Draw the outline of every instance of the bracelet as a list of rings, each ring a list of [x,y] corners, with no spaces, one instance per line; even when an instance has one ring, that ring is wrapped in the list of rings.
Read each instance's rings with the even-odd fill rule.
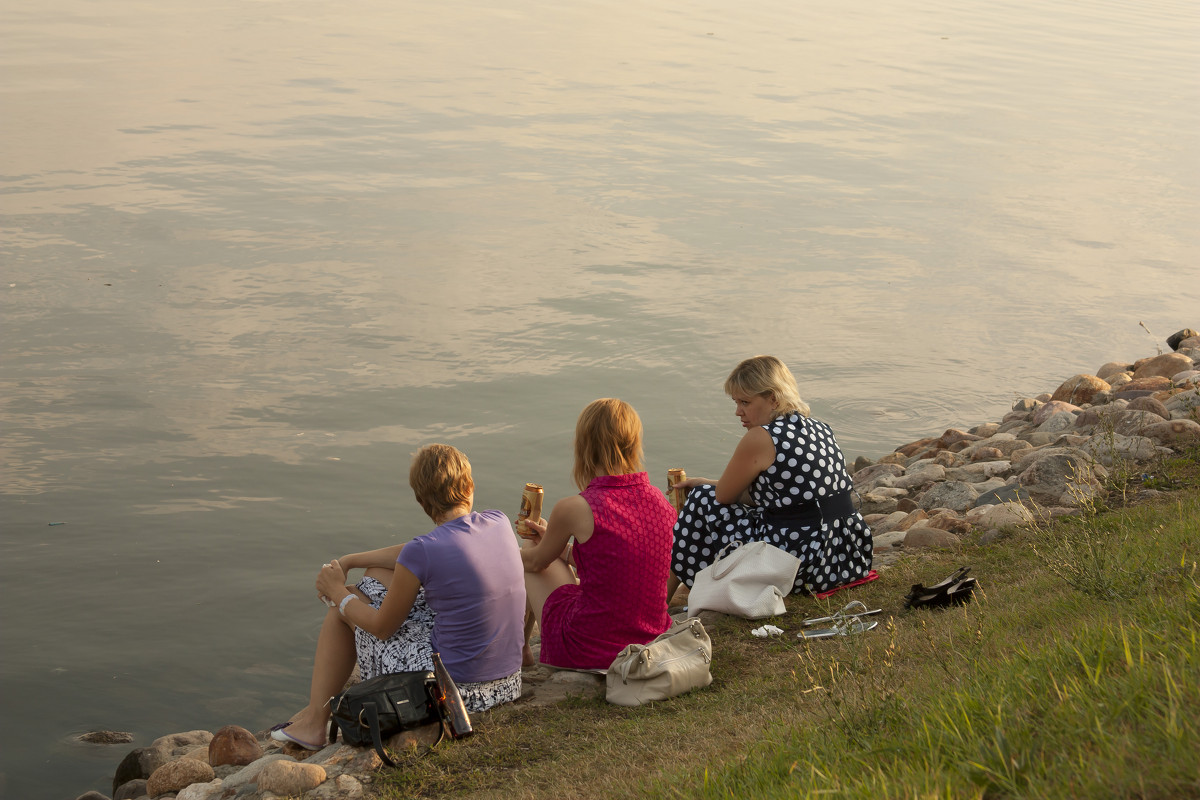
[[[356,599],[356,595],[350,593],[338,604],[338,611],[340,615],[345,616],[345,608],[350,600]]]

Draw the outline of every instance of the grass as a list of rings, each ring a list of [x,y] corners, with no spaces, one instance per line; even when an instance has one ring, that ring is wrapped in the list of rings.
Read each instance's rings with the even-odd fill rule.
[[[756,640],[747,632],[761,623],[725,617],[708,626],[714,642],[712,687],[648,707],[625,709],[591,697],[548,708],[507,707],[479,716],[475,738],[439,746],[433,753],[383,773],[371,788],[376,797],[526,797],[899,798],[1200,798],[1200,572],[1195,564],[1200,543],[1200,453],[1160,465],[1176,491],[1155,501],[1048,523],[982,547],[968,541],[961,553],[916,552],[888,570],[875,583],[826,600],[789,597],[789,614],[771,621],[788,631],[782,639]],[[1100,549],[1112,542],[1121,558],[1080,566],[1084,571],[1129,570],[1119,592],[1098,595],[1074,588],[1046,564],[1045,546],[1056,535],[1069,542],[1083,530]],[[879,629],[861,636],[804,642],[794,638],[803,618],[833,611],[851,598],[885,610]],[[901,599],[913,582],[935,582],[961,564],[970,564],[980,584],[974,603],[944,611],[905,611]]]

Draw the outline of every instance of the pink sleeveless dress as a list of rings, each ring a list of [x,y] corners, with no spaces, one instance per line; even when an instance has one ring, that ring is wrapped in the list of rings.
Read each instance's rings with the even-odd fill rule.
[[[576,669],[607,669],[620,650],[630,643],[646,644],[670,627],[671,621],[667,608],[666,585],[670,568],[676,511],[661,491],[651,485],[646,473],[596,477],[581,494],[592,510],[595,530],[587,542],[574,546],[574,558],[579,576],[579,585],[562,585],[548,597],[543,609],[540,660],[548,665]]]

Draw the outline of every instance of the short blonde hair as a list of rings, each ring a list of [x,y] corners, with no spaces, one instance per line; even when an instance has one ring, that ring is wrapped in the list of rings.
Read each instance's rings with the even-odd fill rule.
[[[772,394],[776,404],[776,417],[792,413],[798,413],[806,417],[810,415],[810,408],[800,397],[795,377],[784,363],[774,356],[761,355],[743,360],[737,365],[727,378],[724,387],[725,392],[731,396],[738,394],[748,397]]]
[[[576,484],[582,491],[596,476],[629,474],[643,471],[642,423],[635,410],[628,403],[614,398],[604,398],[593,401],[581,413],[577,422],[574,444],[575,461],[573,475]]]
[[[470,502],[474,489],[471,466],[465,454],[450,445],[442,444],[430,444],[421,448],[414,454],[409,474],[409,484],[413,491],[416,499],[428,516],[433,519],[456,507]]]

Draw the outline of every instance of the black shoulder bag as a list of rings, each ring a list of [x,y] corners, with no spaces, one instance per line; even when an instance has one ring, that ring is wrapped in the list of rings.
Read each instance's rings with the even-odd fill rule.
[[[435,722],[439,724],[438,744],[445,736],[443,721],[447,723],[454,738],[464,738],[474,732],[457,687],[442,664],[438,654],[434,654],[435,671],[404,672],[378,676],[350,687],[331,699],[330,741],[336,742],[339,729],[345,743],[354,746],[373,747],[386,765],[394,767],[395,763],[385,751],[382,741],[401,732],[425,726]]]

